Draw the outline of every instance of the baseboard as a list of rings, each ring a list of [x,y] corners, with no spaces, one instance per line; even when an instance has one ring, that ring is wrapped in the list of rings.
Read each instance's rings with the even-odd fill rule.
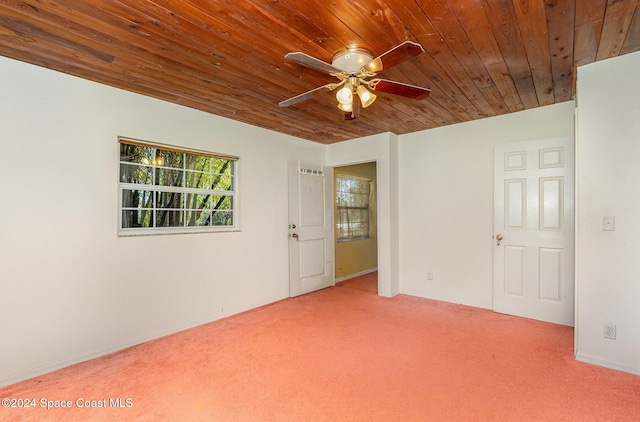
[[[620,371],[630,373],[636,375],[640,375],[640,367],[625,364],[596,357],[580,353],[577,353],[575,359],[578,361]]]
[[[376,268],[375,268],[363,271],[353,274],[338,278],[337,277],[335,281],[336,283],[340,282],[353,278],[367,274],[374,272],[375,272],[379,269]]]
[[[231,311],[222,313],[219,316],[212,319],[191,323],[184,326],[171,328],[167,330],[154,333],[144,337],[110,347],[52,362],[48,362],[43,365],[31,368],[27,370],[1,378],[0,379],[0,388],[4,387],[58,370],[80,363],[121,351],[144,343],[206,324],[237,314],[244,312],[277,302],[287,298],[281,298],[261,304]]]

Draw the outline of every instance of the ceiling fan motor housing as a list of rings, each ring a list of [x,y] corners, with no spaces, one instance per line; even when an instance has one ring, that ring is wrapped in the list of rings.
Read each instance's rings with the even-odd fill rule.
[[[332,66],[338,69],[342,70],[351,75],[360,73],[362,68],[372,61],[372,56],[367,50],[358,48],[353,48],[335,55],[332,62]]]

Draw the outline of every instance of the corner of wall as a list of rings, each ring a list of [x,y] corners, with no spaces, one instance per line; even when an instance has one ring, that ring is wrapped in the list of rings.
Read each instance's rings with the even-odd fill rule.
[[[640,136],[640,85],[636,75],[640,67],[640,51],[583,66],[578,71],[577,86],[579,101],[576,117],[577,148],[576,249],[576,359],[581,361],[640,375],[640,309],[637,302],[640,292],[640,263],[637,258],[640,250],[637,240],[640,235],[640,227],[637,223],[637,216],[640,209],[640,198],[631,192],[640,176],[640,169],[637,164],[640,153],[640,146],[637,141]],[[617,326],[616,340],[603,337],[605,323]],[[615,217],[615,230],[603,230],[604,216]]]

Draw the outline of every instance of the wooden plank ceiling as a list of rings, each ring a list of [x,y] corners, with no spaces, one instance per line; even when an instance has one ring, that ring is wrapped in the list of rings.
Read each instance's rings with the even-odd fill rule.
[[[347,1],[283,0],[4,0],[0,1],[0,54],[5,56],[309,140],[327,144],[388,131],[401,134],[563,102],[574,98],[576,66],[640,50],[640,14],[637,0],[353,0]],[[383,93],[353,121],[344,121],[333,92],[327,92],[288,108],[277,107],[278,102],[338,79],[284,59],[286,52],[304,52],[330,64],[335,53],[349,47],[367,48],[376,57],[408,39],[421,44],[426,52],[383,72],[380,77],[432,89],[429,99],[414,100]]]

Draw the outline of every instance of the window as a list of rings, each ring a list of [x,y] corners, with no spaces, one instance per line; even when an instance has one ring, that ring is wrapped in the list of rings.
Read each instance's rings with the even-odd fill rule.
[[[364,239],[369,237],[370,219],[370,211],[371,187],[372,181],[368,179],[353,176],[343,175],[336,175],[336,211],[337,209],[336,221],[337,241],[344,241]]]
[[[119,234],[124,235],[218,231],[234,229],[237,225],[236,175],[238,158],[230,156],[199,151],[186,150],[129,139],[120,138],[120,162],[119,181],[120,213]]]

